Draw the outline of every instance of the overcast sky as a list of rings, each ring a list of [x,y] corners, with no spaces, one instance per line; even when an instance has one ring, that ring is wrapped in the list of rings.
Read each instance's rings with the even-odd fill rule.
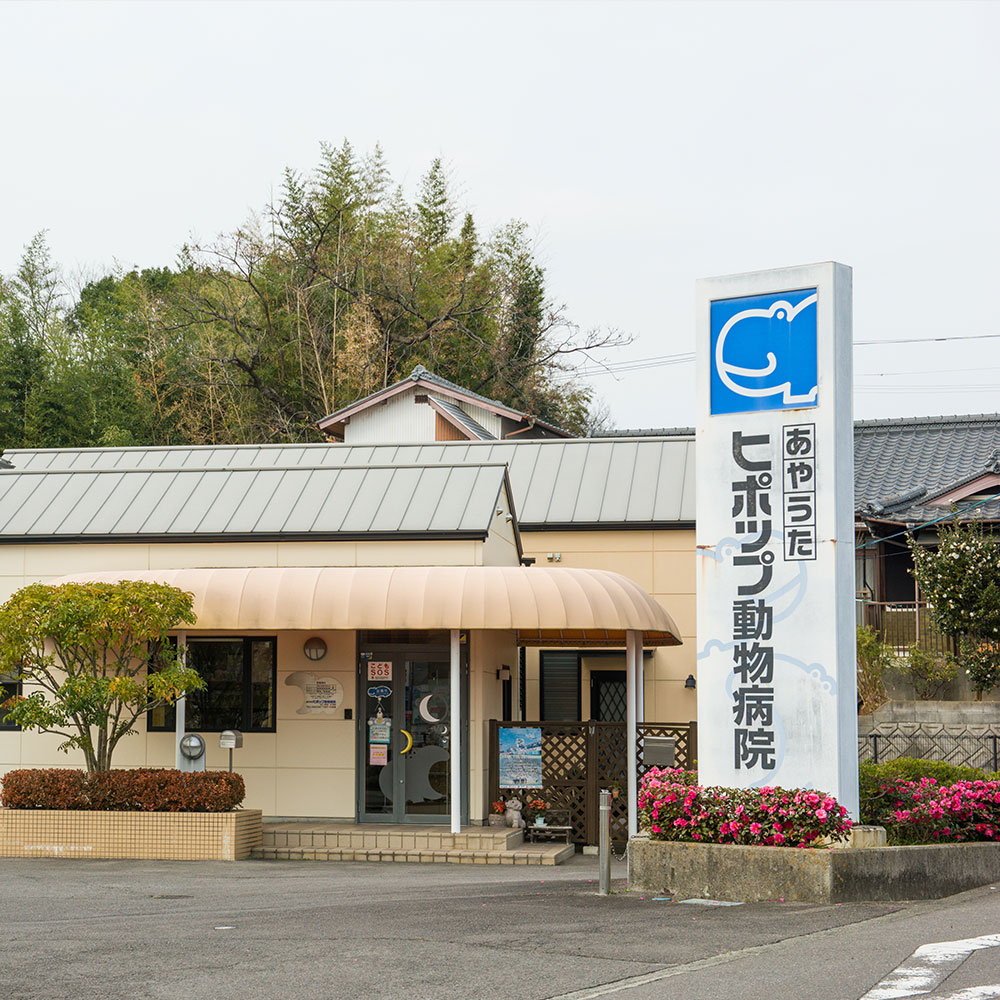
[[[307,170],[317,163],[320,142],[349,140],[362,152],[381,142],[395,177],[410,193],[434,156],[444,157],[465,205],[487,229],[515,216],[528,222],[547,270],[549,291],[582,327],[616,327],[635,339],[609,359],[616,364],[688,353],[694,350],[694,283],[698,277],[832,259],[854,267],[855,341],[914,338],[928,342],[855,347],[856,417],[1000,411],[1000,336],[1000,325],[992,310],[1000,280],[1000,4],[994,3],[523,3],[5,3],[0,0],[0,102],[2,117],[0,272],[10,273],[33,233],[47,228],[54,256],[70,274],[172,263],[182,243],[232,229],[269,200],[286,166]],[[618,427],[689,425],[694,420],[693,363],[682,361],[593,378]]]

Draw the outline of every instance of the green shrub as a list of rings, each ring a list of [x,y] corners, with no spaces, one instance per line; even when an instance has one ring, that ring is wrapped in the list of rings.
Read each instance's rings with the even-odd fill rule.
[[[890,786],[900,780],[917,782],[925,778],[932,778],[940,785],[950,785],[964,781],[986,780],[994,776],[990,773],[978,768],[952,765],[945,762],[906,757],[901,757],[877,764],[866,762],[859,765],[860,796],[860,823],[868,825],[886,825],[891,809],[884,793],[884,786]]]
[[[245,784],[241,775],[224,772],[184,772],[167,769],[140,768],[88,773],[82,770],[62,769],[21,769],[8,772],[0,782],[0,804],[8,808],[25,809],[57,809],[115,811],[212,812],[231,811],[245,798]]]
[[[915,688],[918,698],[928,700],[938,697],[945,687],[955,679],[958,673],[958,663],[949,652],[937,653],[925,649],[917,645],[911,645],[905,658],[898,658],[891,669]]]
[[[870,714],[888,700],[884,682],[884,674],[894,663],[893,651],[882,642],[877,632],[868,627],[860,626],[856,632],[857,686],[859,701],[859,714]]]

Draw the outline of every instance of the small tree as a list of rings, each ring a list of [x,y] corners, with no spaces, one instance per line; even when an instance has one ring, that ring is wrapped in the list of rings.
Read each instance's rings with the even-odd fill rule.
[[[1000,676],[1000,540],[986,533],[980,523],[955,524],[942,528],[938,548],[933,551],[909,541],[914,563],[914,575],[935,626],[943,633],[959,640],[961,653],[978,698],[995,686]]]
[[[9,700],[5,712],[9,722],[66,738],[59,750],[81,749],[89,771],[109,771],[114,750],[123,737],[134,732],[134,724],[142,714],[205,686],[197,672],[184,666],[177,649],[166,641],[169,630],[194,622],[192,595],[165,584],[124,580],[118,583],[33,584],[18,591],[0,607],[0,674],[10,670],[29,690]]]
[[[857,629],[857,687],[859,703],[858,712],[863,715],[871,714],[888,700],[884,682],[884,673],[895,663],[891,649],[882,642],[877,632],[868,627],[860,626]]]

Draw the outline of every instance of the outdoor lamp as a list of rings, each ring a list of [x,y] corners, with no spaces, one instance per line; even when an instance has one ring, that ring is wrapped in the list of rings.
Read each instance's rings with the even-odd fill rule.
[[[303,647],[304,654],[310,661],[318,661],[323,659],[327,652],[327,644],[321,637],[313,637],[306,640]]]
[[[685,681],[684,685],[686,689],[695,689],[696,685],[696,681],[693,674],[689,674]]]
[[[193,733],[187,733],[182,738],[180,742],[180,749],[183,756],[189,760],[196,760],[204,755],[206,746],[205,741],[199,734]]]

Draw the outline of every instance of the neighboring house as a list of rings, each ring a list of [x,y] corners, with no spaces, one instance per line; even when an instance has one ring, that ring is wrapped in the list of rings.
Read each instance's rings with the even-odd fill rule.
[[[317,421],[317,425],[331,440],[350,444],[419,443],[430,441],[495,440],[518,438],[566,438],[572,435],[533,416],[476,393],[432,373],[418,364],[409,377],[342,408]]]

